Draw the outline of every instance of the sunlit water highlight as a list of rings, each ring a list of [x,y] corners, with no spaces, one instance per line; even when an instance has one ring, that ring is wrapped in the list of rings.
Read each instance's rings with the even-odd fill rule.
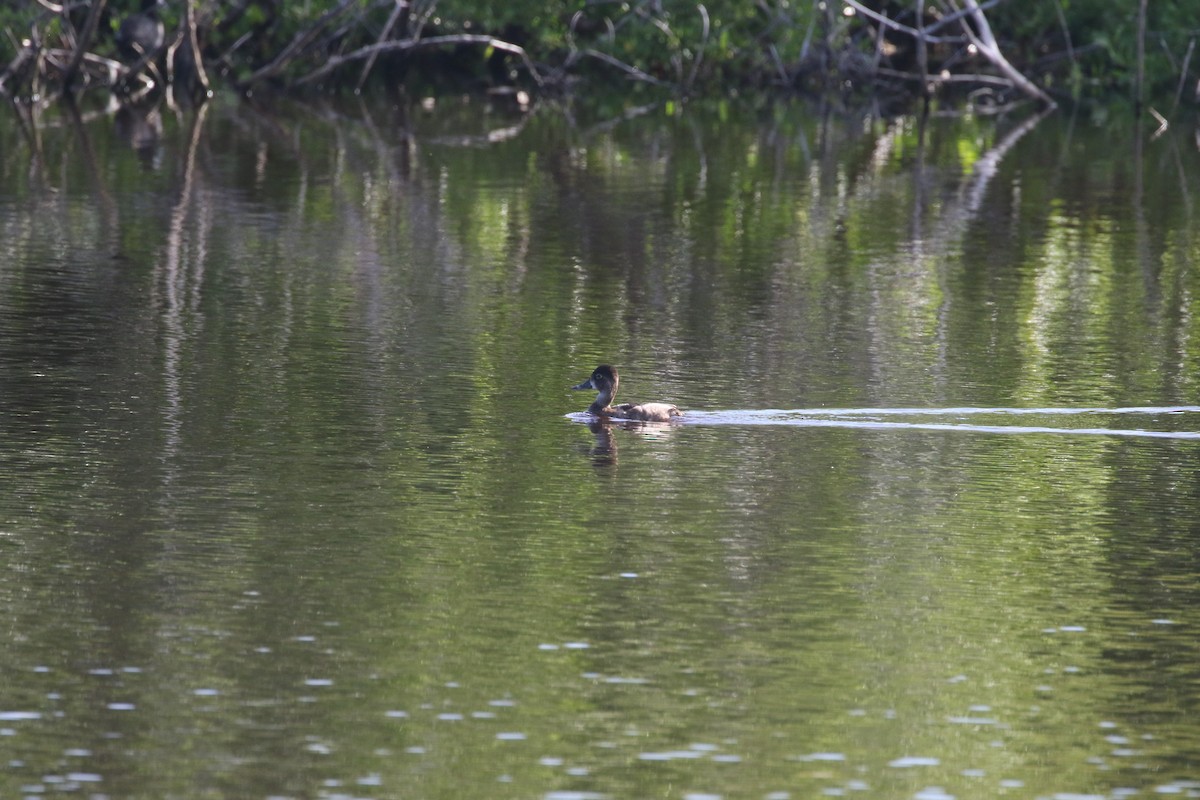
[[[1040,425],[1004,425],[949,422],[905,422],[879,418],[911,416],[919,417],[1014,416],[1076,416],[1080,415],[1151,416],[1200,412],[1200,406],[1132,406],[1115,408],[1085,407],[1009,408],[1005,407],[785,409],[690,411],[669,423],[618,422],[637,426],[678,424],[701,425],[815,427],[853,428],[873,430],[906,430],[967,432],[997,434],[1062,434],[1195,440],[1200,438],[1200,431],[1171,431],[1136,428],[1082,427]],[[570,419],[585,423],[595,421],[593,416],[584,411],[567,415]]]

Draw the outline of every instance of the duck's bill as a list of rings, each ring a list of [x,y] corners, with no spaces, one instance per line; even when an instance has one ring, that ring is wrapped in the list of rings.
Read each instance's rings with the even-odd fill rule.
[[[582,390],[593,389],[595,388],[591,378],[590,378],[585,381],[570,388],[573,390]]]

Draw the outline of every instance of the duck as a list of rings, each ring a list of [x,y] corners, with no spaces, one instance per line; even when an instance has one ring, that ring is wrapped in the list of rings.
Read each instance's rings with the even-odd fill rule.
[[[601,364],[595,369],[587,380],[570,388],[576,391],[592,389],[599,393],[587,410],[592,415],[604,419],[667,422],[684,414],[673,404],[659,402],[639,404],[627,403],[612,405],[619,385],[619,375],[611,365]]]
[[[152,55],[161,47],[164,41],[164,26],[158,16],[163,0],[142,0],[140,12],[131,15],[123,20],[114,37],[115,43],[122,56],[130,63]]]

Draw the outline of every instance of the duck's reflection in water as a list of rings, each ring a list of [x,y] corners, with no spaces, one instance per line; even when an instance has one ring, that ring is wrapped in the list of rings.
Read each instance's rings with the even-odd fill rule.
[[[593,418],[586,423],[594,438],[593,446],[587,450],[595,466],[611,466],[617,463],[619,449],[615,429],[622,429],[630,435],[639,435],[648,439],[663,439],[670,435],[677,426],[668,423],[625,420],[616,420],[605,418]]]
[[[604,420],[597,420],[587,424],[594,437],[594,445],[587,451],[593,460],[593,464],[597,466],[607,466],[616,464],[618,450],[611,423]]]

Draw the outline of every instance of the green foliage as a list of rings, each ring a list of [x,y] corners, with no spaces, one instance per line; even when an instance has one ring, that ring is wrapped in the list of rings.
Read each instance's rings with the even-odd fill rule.
[[[0,61],[0,71],[16,54],[13,41],[18,42],[28,36],[32,25],[39,19],[43,19],[48,15],[36,13],[37,9],[19,7],[19,4],[0,4]]]
[[[702,5],[692,0],[664,0],[652,14],[647,4],[593,5],[583,15],[576,44],[607,53],[665,80],[681,82],[695,76],[699,81],[722,79],[758,80],[753,76],[772,72],[773,68],[767,53],[768,45],[773,46],[779,58],[790,61],[798,57],[804,22],[786,10],[787,3],[748,3],[737,0],[710,0]]]
[[[1067,53],[1067,37],[1061,22],[1065,19],[1076,61],[1058,58],[1057,64],[1075,68],[1081,78],[1098,87],[1114,88],[1131,83],[1136,69],[1138,0],[1054,0],[1035,2],[1013,0],[987,12],[1004,45],[1018,48],[1022,57],[1017,59],[1027,69]],[[1200,18],[1193,0],[1154,0],[1147,5],[1146,78],[1148,87],[1164,90],[1173,88],[1178,80],[1189,41],[1200,34]],[[1056,1],[1063,12],[1060,20]]]
[[[844,16],[838,0],[823,4],[797,0],[628,0],[619,3],[590,0],[412,0],[396,35],[486,34],[523,47],[547,72],[568,64],[571,71],[621,80],[625,75],[614,61],[669,84],[695,90],[763,84],[793,78],[804,68],[819,80],[838,80],[872,60],[877,42],[875,24],[862,15]],[[1008,59],[1036,81],[1051,87],[1118,89],[1128,85],[1136,68],[1138,0],[1010,0],[986,7],[986,13]],[[314,70],[331,57],[376,42],[396,5],[387,0],[326,0],[194,0],[208,58],[225,57],[221,68],[236,78],[248,76],[315,31],[291,57],[279,78],[297,77]],[[1148,5],[1145,76],[1150,90],[1173,90],[1179,82],[1187,49],[1200,32],[1194,0],[1156,0]],[[478,45],[391,58],[394,65],[416,57],[433,61],[433,68],[416,71],[423,75],[452,74],[456,80],[497,82],[525,74],[516,56]],[[46,44],[62,46],[61,21],[38,3],[0,3],[0,69],[15,56],[14,45],[35,26]],[[94,49],[105,56],[112,53],[112,35],[124,17],[138,9],[141,0],[110,0]],[[169,31],[179,30],[184,0],[168,0],[160,15]],[[912,4],[869,2],[895,16]],[[337,8],[343,10],[328,26],[318,24]],[[1199,56],[1188,67],[1192,77],[1200,72]],[[358,75],[350,66],[332,77]],[[947,3],[930,0],[928,7],[948,9]],[[80,18],[87,10],[81,2],[72,14]],[[605,59],[577,57],[586,50]]]

